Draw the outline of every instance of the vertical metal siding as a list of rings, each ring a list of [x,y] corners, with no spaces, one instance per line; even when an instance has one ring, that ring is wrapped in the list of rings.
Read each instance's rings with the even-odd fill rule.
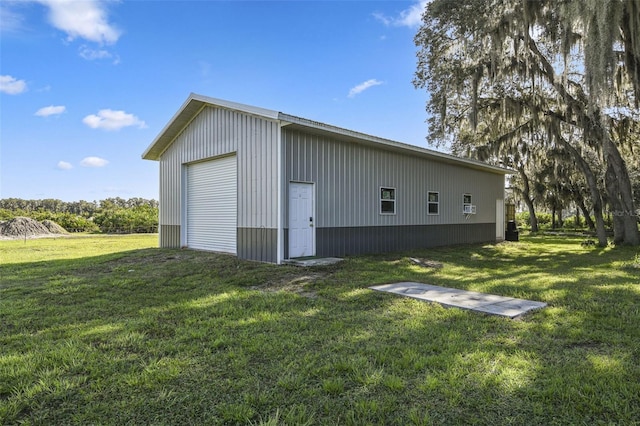
[[[454,224],[495,223],[495,200],[503,197],[504,179],[501,175],[379,149],[288,129],[284,127],[283,134],[286,162],[285,181],[316,182],[317,226],[323,228],[369,226]],[[383,186],[396,188],[396,215],[379,215],[379,188]],[[440,215],[427,215],[427,191],[438,191],[440,195]],[[472,193],[472,203],[477,205],[477,214],[467,218],[462,214],[463,193]]]
[[[230,110],[212,107],[205,107],[182,132],[162,155],[160,162],[160,225],[182,225],[184,191],[183,178],[185,164],[236,152],[238,161],[238,228],[276,228],[277,222],[276,212],[277,158],[277,136],[280,125],[276,122]]]
[[[274,263],[277,262],[277,230],[264,228],[238,228],[238,256],[242,258]]]
[[[180,227],[175,225],[159,225],[159,243],[160,247],[167,248],[175,248],[180,247],[181,243],[180,238]]]

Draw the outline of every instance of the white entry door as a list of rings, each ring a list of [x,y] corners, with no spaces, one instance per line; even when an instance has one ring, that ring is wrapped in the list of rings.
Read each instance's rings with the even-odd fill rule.
[[[496,202],[496,241],[503,241],[505,238],[505,222],[504,199],[497,199]]]
[[[289,216],[288,220],[289,238],[289,258],[311,256],[315,256],[315,228],[314,205],[314,185],[306,183],[290,183],[289,188]]]

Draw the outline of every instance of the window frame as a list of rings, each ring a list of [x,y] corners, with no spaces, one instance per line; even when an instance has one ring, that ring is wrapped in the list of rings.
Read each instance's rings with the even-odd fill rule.
[[[430,215],[438,215],[440,214],[439,207],[440,204],[439,199],[439,191],[428,191],[427,196],[427,214]],[[431,201],[431,197],[432,193],[436,195],[436,201]],[[431,206],[435,204],[436,210],[435,212],[431,212]]]
[[[380,186],[379,191],[379,215],[395,215],[397,211],[396,208],[397,195],[397,191],[395,187],[385,186]],[[383,203],[392,203],[393,208],[393,212],[387,212],[383,211]],[[392,191],[392,198],[388,199],[383,198],[383,190]]]
[[[470,211],[473,207],[473,198],[471,193],[464,193],[463,196],[463,210],[462,208],[463,213],[468,214],[464,212],[466,211],[466,208],[464,207],[468,206],[470,207]],[[467,196],[469,200],[469,202],[466,202]]]

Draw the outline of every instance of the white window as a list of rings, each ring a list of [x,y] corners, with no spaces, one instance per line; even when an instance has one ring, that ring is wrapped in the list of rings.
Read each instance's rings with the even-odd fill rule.
[[[463,197],[463,213],[468,214],[472,214],[473,210],[474,210],[472,203],[472,195],[470,194],[464,194]]]
[[[381,187],[380,190],[380,214],[396,214],[396,208],[395,203],[396,199],[395,192],[395,188]]]
[[[427,205],[428,209],[427,210],[429,215],[439,215],[439,192],[432,191],[428,191],[428,201]]]

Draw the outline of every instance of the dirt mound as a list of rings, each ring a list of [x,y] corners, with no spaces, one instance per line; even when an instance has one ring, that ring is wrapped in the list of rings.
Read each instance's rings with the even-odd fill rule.
[[[55,222],[47,219],[41,222],[49,231],[50,233],[57,234],[64,234],[68,233],[64,228]]]
[[[0,233],[2,236],[13,237],[36,236],[53,234],[46,226],[39,222],[33,219],[25,217],[17,217],[4,223],[0,227]]]

